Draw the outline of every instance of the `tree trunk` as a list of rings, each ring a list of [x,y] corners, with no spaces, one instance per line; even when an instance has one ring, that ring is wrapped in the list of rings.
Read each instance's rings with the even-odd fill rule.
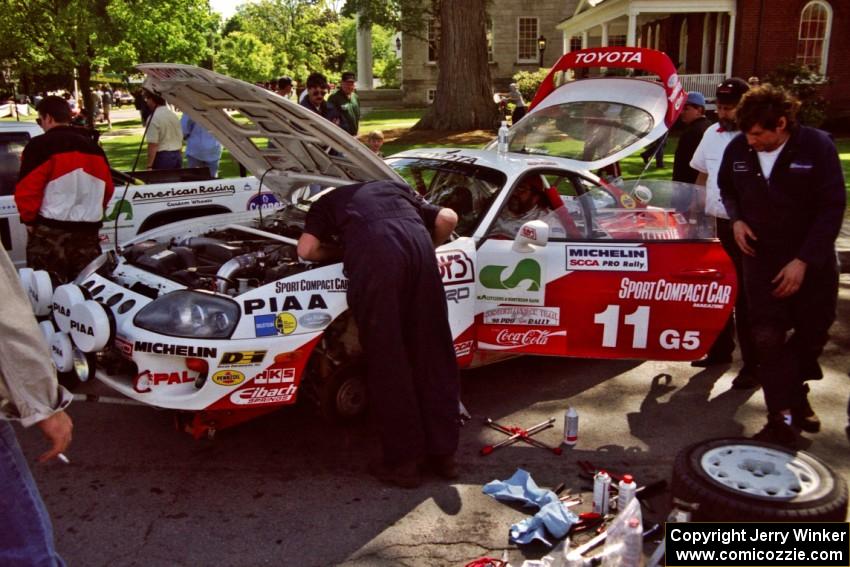
[[[91,91],[91,65],[88,63],[80,63],[78,69],[80,89],[82,93],[82,104],[83,108],[87,109],[89,113],[87,124],[90,128],[94,128],[94,104],[93,95]]]
[[[494,129],[498,124],[498,107],[494,103],[488,57],[486,33],[486,10],[487,0],[442,0],[440,11],[441,34],[438,54],[439,66],[437,88],[434,102],[414,128],[447,131],[465,131],[479,129]]]

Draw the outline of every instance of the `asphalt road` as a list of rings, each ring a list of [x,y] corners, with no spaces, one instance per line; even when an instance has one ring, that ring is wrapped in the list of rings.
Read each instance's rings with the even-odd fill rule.
[[[684,363],[646,363],[572,359],[524,358],[466,373],[463,380],[463,398],[474,419],[463,428],[460,454],[462,478],[453,485],[431,480],[415,491],[383,487],[366,473],[366,463],[376,452],[375,437],[366,423],[347,428],[327,426],[307,412],[285,410],[220,434],[212,441],[197,441],[173,429],[172,415],[151,408],[78,403],[70,409],[76,425],[74,442],[68,453],[72,463],[32,467],[54,520],[59,549],[70,565],[190,565],[397,566],[461,565],[483,555],[500,557],[507,548],[513,564],[543,555],[544,548],[517,549],[507,543],[507,528],[527,515],[521,510],[493,501],[480,492],[484,482],[509,477],[518,466],[527,469],[542,487],[565,482],[572,492],[588,484],[578,478],[578,458],[616,471],[633,473],[641,484],[670,476],[674,456],[684,445],[711,437],[751,435],[763,425],[762,392],[741,392],[728,389],[738,366],[699,371]],[[843,275],[839,317],[823,360],[826,377],[813,385],[812,402],[826,425],[819,435],[807,435],[803,445],[834,467],[846,480],[850,474],[848,443],[848,372],[850,362],[850,275]],[[562,414],[571,403],[580,411],[579,445],[559,457],[538,448],[516,445],[481,458],[479,448],[502,437],[481,424],[486,416],[508,424],[530,426],[555,415],[560,427],[543,432],[538,438],[554,444],[560,442]],[[20,433],[25,452],[34,459],[43,447],[36,430]],[[656,519],[666,513],[669,494],[653,499]]]

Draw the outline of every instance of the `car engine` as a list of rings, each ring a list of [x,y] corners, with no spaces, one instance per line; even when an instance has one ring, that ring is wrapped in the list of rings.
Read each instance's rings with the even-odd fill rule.
[[[299,260],[294,242],[302,232],[299,224],[290,224],[281,216],[269,220],[262,229],[230,225],[198,235],[179,236],[166,241],[150,239],[138,242],[122,251],[125,261],[131,265],[182,284],[190,288],[214,291],[234,296],[268,283],[311,268],[313,264],[305,263]]]

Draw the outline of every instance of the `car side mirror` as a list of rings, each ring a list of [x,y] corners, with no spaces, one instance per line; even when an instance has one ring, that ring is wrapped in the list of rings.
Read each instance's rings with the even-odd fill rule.
[[[529,253],[535,250],[534,246],[546,246],[549,238],[549,228],[548,224],[541,220],[533,220],[524,223],[516,235],[512,248],[513,251],[521,253]]]

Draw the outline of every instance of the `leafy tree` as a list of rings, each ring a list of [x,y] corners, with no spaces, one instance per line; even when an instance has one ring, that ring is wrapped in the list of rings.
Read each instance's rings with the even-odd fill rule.
[[[347,0],[343,13],[352,14],[359,13],[363,24],[381,24],[420,38],[424,35],[426,17],[439,17],[441,34],[438,50],[439,68],[435,100],[414,128],[445,131],[493,128],[498,120],[498,108],[493,103],[486,35],[487,0],[434,0],[430,3],[424,0]]]
[[[218,25],[218,17],[210,11],[208,0],[147,0],[142,4],[136,0],[2,0],[3,17],[0,21],[0,52],[15,64],[16,71],[21,76],[54,73],[69,73],[73,68],[77,71],[86,109],[94,107],[90,92],[92,73],[101,68],[128,72],[136,63],[143,61],[160,61],[198,63],[208,60],[211,50],[212,37]]]
[[[263,82],[268,80],[273,74],[275,62],[273,48],[265,43],[249,32],[233,32],[223,40],[221,50],[218,57],[219,71],[228,75],[250,82]]]
[[[274,66],[270,78],[284,73],[303,79],[312,71],[328,72],[333,69],[333,61],[340,65],[339,59],[343,52],[340,42],[340,15],[332,9],[329,0],[260,0],[256,2],[242,4],[237,10],[237,22],[228,21],[225,30],[240,30],[254,35],[272,48],[274,55]]]
[[[803,124],[815,127],[820,127],[827,118],[827,100],[821,95],[821,88],[827,84],[824,77],[814,71],[811,67],[797,63],[789,63],[779,66],[768,74],[765,81],[774,85],[783,87],[790,92],[801,102],[801,106],[798,117]]]
[[[395,30],[375,23],[371,29],[373,71],[375,76],[380,78],[383,86],[396,88],[400,85],[398,80],[400,65],[400,61],[395,53]],[[355,17],[346,17],[341,20],[341,33],[343,52],[340,65],[334,67],[334,71],[341,72],[347,70],[357,70],[357,49],[356,45],[357,23]]]

